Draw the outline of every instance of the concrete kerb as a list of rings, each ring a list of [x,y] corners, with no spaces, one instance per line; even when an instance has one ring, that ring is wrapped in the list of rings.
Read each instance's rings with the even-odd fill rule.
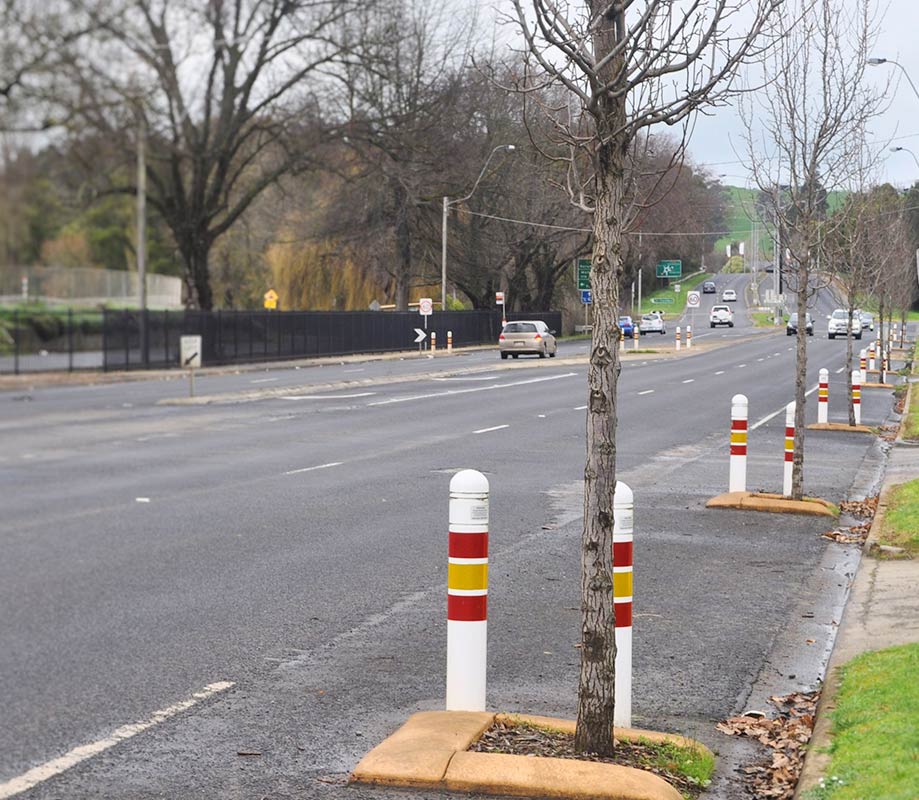
[[[870,434],[876,432],[871,427],[863,425],[850,425],[846,423],[814,423],[806,426],[808,430],[824,431],[847,432],[866,433]]]
[[[611,764],[567,759],[470,752],[468,748],[495,722],[522,723],[568,733],[574,733],[575,723],[569,720],[527,715],[506,715],[487,712],[421,712],[411,716],[401,728],[368,753],[351,773],[349,782],[531,797],[574,798],[578,800],[680,800],[681,794],[663,779],[647,771]],[[615,729],[616,739],[672,744],[707,751],[705,746],[681,736],[634,729]]]
[[[822,516],[835,518],[839,513],[832,504],[827,501],[816,498],[805,498],[801,500],[794,500],[779,494],[746,492],[729,492],[715,497],[706,502],[706,507],[716,509],[733,509],[737,510]]]

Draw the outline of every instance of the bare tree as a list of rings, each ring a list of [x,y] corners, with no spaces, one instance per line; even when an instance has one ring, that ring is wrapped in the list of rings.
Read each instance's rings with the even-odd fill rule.
[[[340,21],[362,4],[354,0],[232,0],[204,3],[189,0],[125,0],[106,4],[107,16],[92,13],[93,36],[66,50],[68,86],[54,96],[72,124],[104,135],[124,164],[134,157],[136,117],[147,130],[149,202],[168,224],[184,264],[189,303],[209,310],[214,303],[208,259],[213,243],[233,225],[261,193],[281,177],[316,166],[328,129],[323,118],[323,96],[330,86],[323,73],[344,59],[357,57],[354,49],[335,38]],[[108,181],[108,170],[97,170],[98,191],[134,193],[137,189],[124,168]],[[84,0],[69,0],[74,8],[84,10]]]
[[[577,107],[547,108],[558,133],[558,146],[546,155],[568,163],[567,185],[573,201],[592,214],[593,240],[591,279],[594,301],[594,331],[588,371],[588,402],[581,591],[581,657],[576,744],[578,751],[612,752],[615,647],[612,596],[612,542],[616,447],[616,394],[619,366],[616,342],[624,241],[636,214],[629,163],[651,126],[685,124],[699,108],[725,100],[734,71],[756,48],[768,18],[783,4],[774,0],[698,0],[683,4],[665,0],[587,0],[582,5],[553,0],[513,0],[515,16],[536,73],[523,78],[521,91],[530,92],[543,81],[562,84]]]
[[[842,217],[828,216],[828,189],[843,189],[860,162],[861,133],[869,120],[881,110],[884,95],[866,85],[863,77],[873,36],[872,0],[858,0],[854,4],[839,0],[795,0],[786,4],[783,13],[774,17],[771,30],[777,43],[764,63],[765,86],[745,109],[750,170],[763,195],[771,199],[773,214],[784,237],[781,247],[790,253],[791,269],[784,275],[795,295],[799,321],[805,319],[809,301],[827,282],[820,270],[822,246]],[[796,343],[795,428],[792,485],[792,498],[803,498],[803,481],[807,353],[806,326],[799,324]],[[859,322],[850,317],[849,336]]]

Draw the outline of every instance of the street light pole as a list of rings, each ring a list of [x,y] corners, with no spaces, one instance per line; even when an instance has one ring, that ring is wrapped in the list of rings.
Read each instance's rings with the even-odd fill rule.
[[[886,64],[892,64],[898,67],[902,71],[910,85],[914,93],[919,99],[919,91],[910,76],[908,72],[903,65],[896,61],[891,59],[873,57],[867,59],[866,63],[871,66],[878,66]]]
[[[441,309],[446,311],[447,269],[447,243],[448,215],[450,207],[468,200],[475,192],[487,169],[489,163],[496,152],[503,149],[512,152],[516,149],[514,144],[505,144],[494,147],[488,156],[470,192],[463,197],[452,200],[447,196],[443,196],[442,225],[442,240]]]
[[[911,149],[900,146],[894,146],[889,148],[890,152],[905,152],[909,153],[912,157],[918,168],[919,168],[919,159],[916,155]]]

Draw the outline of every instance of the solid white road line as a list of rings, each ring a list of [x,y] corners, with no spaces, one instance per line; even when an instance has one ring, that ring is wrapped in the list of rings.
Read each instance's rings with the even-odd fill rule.
[[[581,405],[583,406],[574,407],[573,411],[574,410],[577,411],[584,410],[585,410],[589,407],[586,405]]]
[[[656,390],[650,389],[638,393],[640,397],[641,396],[646,395],[653,393]]]
[[[356,373],[365,371],[365,368],[359,368],[357,369],[353,369],[345,370],[344,369],[343,374],[350,373]]]
[[[363,392],[361,393],[344,394],[334,395],[289,395],[279,398],[285,400],[337,400],[359,398],[377,395],[377,392]]]
[[[577,373],[572,372],[563,374],[497,384],[487,386],[448,390],[446,391],[399,397],[369,403],[367,407],[379,406],[398,403],[464,394],[508,388],[561,379],[575,377]]]
[[[280,379],[276,377],[272,378],[265,378],[261,379],[251,380],[250,383],[254,384],[258,384],[278,381]]]
[[[147,719],[137,723],[128,724],[118,728],[107,737],[94,742],[76,747],[64,755],[33,768],[19,776],[0,784],[0,800],[12,797],[31,788],[108,749],[171,718],[208,698],[235,686],[233,682],[222,681],[206,685],[203,690],[193,694],[190,698],[155,712]]]
[[[485,428],[473,431],[474,434],[479,434],[491,432],[503,429],[509,428],[508,424],[501,425]]]
[[[285,475],[291,475],[329,468],[342,465],[343,462],[332,462],[328,463],[284,472]]]
[[[453,377],[448,377],[434,378],[433,380],[437,382],[468,381],[492,381],[497,379],[497,377],[493,375],[488,375],[484,376],[475,376]]]

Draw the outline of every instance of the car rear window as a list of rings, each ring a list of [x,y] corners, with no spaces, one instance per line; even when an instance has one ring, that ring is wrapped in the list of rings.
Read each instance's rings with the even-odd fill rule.
[[[505,326],[504,331],[506,333],[531,333],[536,332],[536,325],[532,323],[527,323],[522,322],[518,323],[509,323]]]
[[[844,310],[835,310],[832,315],[834,319],[848,319],[848,312]]]

